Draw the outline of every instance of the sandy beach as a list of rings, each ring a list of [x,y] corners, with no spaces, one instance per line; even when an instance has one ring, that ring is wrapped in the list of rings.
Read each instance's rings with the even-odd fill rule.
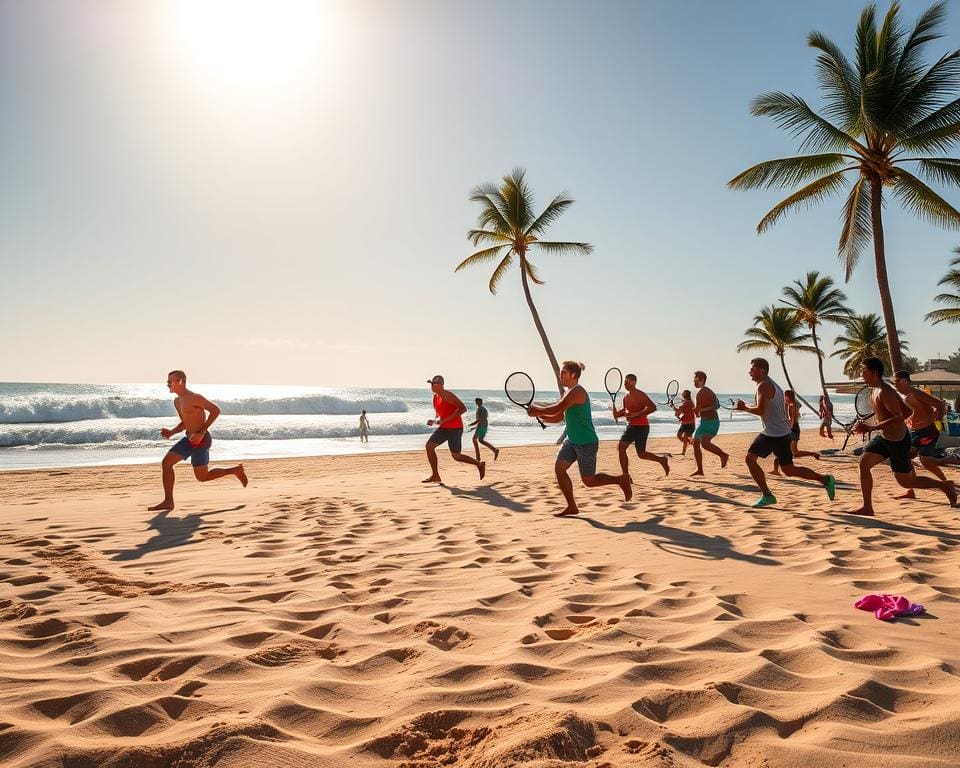
[[[854,462],[823,461],[841,482],[835,503],[809,484],[773,478],[779,507],[749,509],[757,494],[741,461],[751,435],[721,435],[718,442],[733,454],[727,471],[707,456],[708,477],[692,480],[693,457],[675,458],[669,479],[653,463],[631,461],[637,495],[626,504],[615,487],[590,491],[577,484],[582,516],[558,521],[551,447],[506,448],[484,481],[440,451],[445,486],[424,486],[425,459],[413,453],[250,462],[248,489],[230,480],[200,485],[180,467],[176,511],[156,518],[144,508],[159,499],[157,465],[0,474],[0,763],[7,767],[368,766],[503,768],[511,766],[815,766],[819,768],[955,766],[960,749],[960,544],[958,512],[932,491],[913,503],[895,503],[892,474],[877,468],[878,519],[832,515],[859,503]],[[927,615],[884,624],[852,603],[869,592],[901,593],[926,606]],[[600,469],[616,468],[615,444],[602,444]],[[676,451],[676,441],[658,440],[653,450]],[[829,444],[805,432],[802,447]]]

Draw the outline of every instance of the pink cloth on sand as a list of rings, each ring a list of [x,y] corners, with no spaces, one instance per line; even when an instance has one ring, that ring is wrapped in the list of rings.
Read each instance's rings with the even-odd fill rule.
[[[876,618],[885,621],[890,621],[899,616],[910,615],[917,615],[925,612],[924,605],[912,603],[905,597],[901,595],[879,594],[870,594],[861,598],[855,603],[855,607],[859,609],[873,612]]]

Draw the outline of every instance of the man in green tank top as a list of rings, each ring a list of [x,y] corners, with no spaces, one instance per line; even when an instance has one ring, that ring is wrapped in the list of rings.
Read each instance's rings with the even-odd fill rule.
[[[530,406],[527,410],[528,415],[540,417],[543,421],[555,423],[565,422],[567,436],[558,453],[555,465],[556,478],[566,503],[565,508],[554,515],[558,517],[577,515],[579,511],[573,493],[573,486],[568,473],[570,466],[577,462],[583,484],[592,487],[616,484],[620,486],[626,501],[632,498],[632,485],[630,476],[626,473],[617,476],[595,472],[599,442],[592,420],[589,395],[578,382],[584,365],[574,361],[564,361],[561,370],[561,383],[567,391],[561,400],[554,404],[543,406]]]

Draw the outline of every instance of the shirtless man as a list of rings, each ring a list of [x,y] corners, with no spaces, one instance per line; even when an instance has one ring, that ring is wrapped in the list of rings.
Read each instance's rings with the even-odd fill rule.
[[[646,446],[650,430],[649,422],[647,416],[657,410],[657,406],[646,393],[636,387],[637,378],[633,373],[625,375],[624,382],[627,393],[624,398],[622,409],[613,408],[614,418],[626,417],[628,425],[618,444],[619,462],[623,474],[628,474],[628,458],[627,453],[630,443],[634,444],[638,458],[659,463],[666,476],[670,470],[667,457],[647,452]]]
[[[359,422],[360,442],[369,442],[368,433],[369,423],[366,410],[364,408],[360,416]]]
[[[702,448],[720,457],[721,468],[725,467],[729,459],[729,455],[717,446],[713,445],[712,440],[719,433],[720,421],[717,409],[719,401],[713,390],[706,386],[707,374],[702,371],[695,371],[693,381],[695,386],[698,390],[694,406],[695,415],[700,416],[700,422],[693,436],[694,453],[697,469],[691,476],[704,476],[703,467]]]
[[[946,481],[946,477],[940,469],[940,465],[957,464],[956,460],[936,458],[936,447],[940,433],[934,422],[944,419],[945,411],[945,402],[912,386],[909,371],[901,370],[894,373],[894,386],[912,413],[906,420],[910,433],[912,449],[911,456],[917,455],[922,466],[941,481]],[[903,494],[895,498],[902,499],[916,499],[915,492],[911,487]]]
[[[683,446],[681,455],[685,456],[688,445],[692,442],[692,437],[695,431],[696,421],[694,406],[691,395],[690,390],[683,390],[681,393],[681,400],[674,407],[675,414],[680,423],[677,433],[677,438],[681,441]]]
[[[475,428],[472,441],[475,452],[475,457],[479,462],[480,458],[480,444],[482,444],[494,453],[494,460],[497,461],[499,454],[499,449],[489,442],[485,440],[488,430],[488,426],[489,417],[487,408],[484,405],[481,397],[475,398],[476,410],[475,420],[467,426]]]
[[[829,499],[833,500],[835,496],[836,481],[832,475],[822,475],[811,469],[793,464],[794,455],[791,450],[792,442],[792,431],[785,404],[784,393],[777,383],[769,377],[769,362],[763,358],[753,358],[750,363],[749,376],[756,385],[756,396],[754,405],[748,405],[742,400],[737,401],[735,409],[761,417],[762,431],[751,444],[745,460],[751,475],[761,491],[761,497],[751,505],[758,508],[776,504],[777,500],[767,485],[764,472],[759,465],[758,459],[774,454],[784,475],[815,481],[824,487]]]
[[[632,483],[627,473],[617,476],[596,472],[599,441],[593,424],[589,394],[579,382],[584,365],[578,362],[567,360],[562,363],[559,380],[566,392],[558,402],[549,405],[528,407],[527,412],[529,416],[539,416],[544,422],[557,423],[564,422],[566,437],[557,455],[555,463],[555,473],[558,485],[566,503],[565,508],[553,516],[560,517],[578,515],[579,511],[573,493],[573,486],[567,471],[575,461],[578,465],[582,481],[588,488],[614,484],[619,485],[626,501],[632,499]]]
[[[176,370],[169,373],[167,379],[168,389],[177,396],[173,402],[181,421],[172,429],[161,429],[161,435],[165,440],[184,430],[187,434],[168,451],[162,462],[162,480],[164,499],[159,504],[149,507],[148,511],[169,511],[174,509],[173,489],[175,480],[174,466],[181,460],[190,458],[196,479],[202,482],[214,480],[230,475],[237,477],[245,488],[249,483],[242,464],[227,468],[209,469],[209,450],[213,440],[208,430],[220,414],[220,408],[202,396],[186,388],[186,373]]]
[[[432,474],[421,482],[426,483],[441,483],[436,450],[439,445],[448,443],[451,455],[456,461],[476,466],[481,480],[485,477],[485,462],[477,460],[462,453],[462,444],[463,424],[461,416],[467,410],[462,401],[453,393],[444,388],[444,377],[436,374],[429,382],[433,395],[433,405],[437,418],[428,420],[426,426],[436,426],[436,429],[426,443],[426,451]]]
[[[880,430],[881,434],[873,437],[865,447],[859,463],[859,471],[863,505],[851,514],[874,516],[875,512],[872,503],[872,468],[887,459],[898,483],[905,488],[938,489],[946,495],[952,507],[957,507],[957,490],[952,482],[917,476],[914,472],[910,458],[911,440],[905,421],[911,414],[906,404],[899,396],[896,390],[883,380],[884,366],[881,360],[871,357],[863,361],[862,375],[865,385],[873,387],[872,400],[876,422],[874,429]],[[859,421],[852,426],[854,431],[861,434],[868,429]]]

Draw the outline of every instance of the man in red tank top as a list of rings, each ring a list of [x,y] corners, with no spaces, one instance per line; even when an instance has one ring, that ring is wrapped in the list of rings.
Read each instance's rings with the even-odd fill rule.
[[[628,426],[618,442],[619,461],[623,474],[628,474],[628,460],[627,451],[632,443],[635,447],[637,456],[642,459],[659,463],[666,477],[669,473],[668,458],[648,452],[646,447],[650,429],[648,415],[656,411],[657,407],[645,392],[636,387],[637,377],[631,373],[624,378],[624,383],[627,390],[622,409],[614,409],[614,418],[627,417]]]
[[[459,462],[471,464],[477,467],[481,481],[485,474],[485,463],[462,453],[462,442],[463,424],[461,416],[466,411],[466,407],[456,395],[445,389],[443,376],[436,375],[429,382],[433,395],[433,405],[437,418],[428,420],[427,425],[437,427],[426,443],[427,456],[431,469],[431,475],[421,482],[428,483],[442,483],[438,470],[437,447],[447,442],[453,459]]]

